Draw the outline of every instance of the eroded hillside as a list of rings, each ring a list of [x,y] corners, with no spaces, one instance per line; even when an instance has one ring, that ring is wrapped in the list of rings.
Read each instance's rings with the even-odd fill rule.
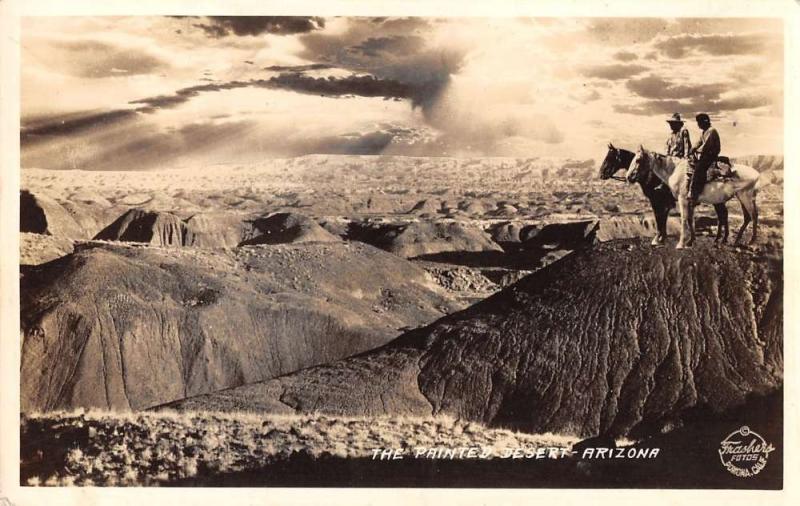
[[[173,403],[176,408],[287,412],[321,412],[348,415],[427,415],[443,413],[492,425],[511,426],[535,433],[551,431],[587,435],[650,432],[678,419],[685,410],[703,406],[720,413],[742,404],[748,394],[767,394],[782,386],[782,270],[780,260],[759,254],[703,245],[682,253],[669,248],[654,249],[639,241],[608,243],[570,255],[472,307],[404,335],[383,348],[331,364],[307,369],[284,377]]]
[[[177,249],[95,242],[82,245],[75,253],[44,265],[24,269],[21,282],[22,348],[22,411],[83,407],[138,409],[186,397],[262,380],[381,346],[404,330],[428,323],[457,307],[453,300],[421,269],[407,261],[362,243],[313,243],[241,247],[234,250]]]

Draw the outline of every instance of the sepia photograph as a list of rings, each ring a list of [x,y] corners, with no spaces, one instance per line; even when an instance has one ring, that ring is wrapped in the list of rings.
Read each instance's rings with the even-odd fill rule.
[[[2,345],[18,350],[18,486],[26,489],[76,487],[295,487],[463,489],[784,489],[784,150],[793,140],[784,134],[787,21],[783,17],[573,16],[273,15],[27,15],[19,19],[19,112],[18,251],[18,322]]]

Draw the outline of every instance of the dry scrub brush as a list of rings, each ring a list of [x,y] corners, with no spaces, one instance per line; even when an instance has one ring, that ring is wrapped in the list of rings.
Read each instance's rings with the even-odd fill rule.
[[[508,448],[571,447],[576,438],[551,434],[531,435],[500,429],[491,429],[477,423],[445,417],[419,418],[404,417],[350,418],[319,415],[260,415],[243,413],[185,412],[110,413],[77,411],[28,415],[22,419],[22,454],[21,477],[23,485],[62,486],[66,485],[105,486],[158,485],[185,478],[192,478],[257,469],[297,454],[313,457],[358,458],[371,457],[374,449],[403,449],[410,452],[417,448],[447,448],[480,447],[498,455]]]

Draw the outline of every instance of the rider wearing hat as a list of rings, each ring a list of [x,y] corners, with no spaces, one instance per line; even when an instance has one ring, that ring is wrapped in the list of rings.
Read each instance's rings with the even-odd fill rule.
[[[707,173],[710,166],[716,161],[721,149],[721,143],[719,135],[716,129],[712,127],[709,115],[705,113],[699,113],[695,118],[699,127],[702,131],[701,137],[698,141],[691,149],[692,156],[689,157],[689,165],[693,173],[689,179],[689,198],[691,202],[696,202],[703,189],[707,179]]]
[[[666,121],[669,125],[671,129],[671,133],[666,142],[665,151],[667,156],[682,158],[688,158],[690,154],[692,144],[691,143],[689,131],[684,125],[686,124],[682,119],[680,113],[676,112],[670,117]],[[666,184],[662,183],[656,189],[667,188]]]
[[[671,129],[671,133],[666,142],[666,155],[681,158],[688,158],[692,146],[688,129],[684,125],[685,123],[682,119],[680,113],[675,112],[671,117],[666,120]]]

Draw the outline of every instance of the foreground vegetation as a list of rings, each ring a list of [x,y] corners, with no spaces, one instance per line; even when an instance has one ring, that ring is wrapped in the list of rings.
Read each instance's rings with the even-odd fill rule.
[[[445,417],[417,418],[344,418],[316,415],[265,416],[249,414],[229,414],[205,412],[112,413],[104,412],[60,412],[27,416],[22,419],[22,450],[21,481],[23,485],[64,486],[68,485],[123,486],[162,485],[179,480],[204,478],[259,469],[300,454],[315,459],[326,457],[347,458],[371,458],[375,449],[405,449],[479,447],[499,456],[507,449],[570,448],[576,439],[551,434],[531,435],[500,429],[491,429],[476,423]]]

